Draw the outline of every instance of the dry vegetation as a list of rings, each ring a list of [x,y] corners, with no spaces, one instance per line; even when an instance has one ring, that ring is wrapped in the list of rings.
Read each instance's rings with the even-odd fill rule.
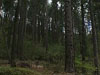
[[[32,62],[33,61],[19,61],[15,64],[17,64],[17,68],[10,68],[10,66],[7,60],[0,60],[0,64],[1,68],[0,66],[1,71],[0,69],[0,75],[4,75],[2,74],[6,75],[4,74],[8,75],[11,74],[12,75],[20,75],[21,72],[21,75],[28,75],[26,74],[31,75],[73,75],[75,74],[71,74],[63,72],[58,71],[55,69],[59,67],[52,65],[48,64],[52,67],[47,66],[49,67],[48,68],[42,64],[41,64],[36,61]],[[9,71],[9,74],[7,74],[5,73],[8,73]]]

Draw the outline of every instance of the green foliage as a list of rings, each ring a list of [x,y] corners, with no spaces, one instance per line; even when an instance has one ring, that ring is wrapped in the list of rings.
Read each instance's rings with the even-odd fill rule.
[[[78,71],[81,71],[82,66],[86,71],[91,73],[95,71],[97,69],[92,65],[94,64],[88,61],[87,62],[83,62],[79,59],[81,58],[76,58],[75,63],[77,64],[75,66],[77,67]]]
[[[43,60],[47,59],[48,61],[57,62],[63,59],[64,59],[64,46],[60,45],[61,44],[49,45],[48,54],[46,54],[46,51],[45,46],[44,48],[42,43],[38,44],[34,44],[33,41],[27,40],[25,40],[24,43],[24,55],[25,59],[39,60]]]
[[[34,60],[38,59],[42,60],[44,58],[45,52],[45,48],[41,46],[43,45],[41,44],[34,44],[33,41],[27,40],[25,40],[24,43],[24,55],[25,59],[29,59]]]
[[[53,61],[56,62],[60,61],[60,60],[64,59],[64,46],[63,46],[59,44],[54,44],[56,45],[51,45],[49,48],[48,55],[50,59],[51,57]]]

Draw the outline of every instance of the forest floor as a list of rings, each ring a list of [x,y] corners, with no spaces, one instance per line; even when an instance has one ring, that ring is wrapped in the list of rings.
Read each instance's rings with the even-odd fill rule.
[[[19,68],[20,67],[32,70],[32,71],[36,71],[36,72],[41,74],[39,75],[74,75],[72,74],[67,74],[69,73],[66,74],[66,73],[62,71],[57,71],[62,68],[59,67],[61,66],[57,67],[53,66],[54,65],[49,65],[49,67],[46,67],[42,65],[44,64],[40,64],[37,62],[28,62],[30,61],[26,62],[27,61],[23,62],[17,62],[17,67]],[[0,60],[0,67],[9,67],[10,65],[6,62],[8,61],[4,61]],[[31,64],[30,65],[30,63],[31,63]]]

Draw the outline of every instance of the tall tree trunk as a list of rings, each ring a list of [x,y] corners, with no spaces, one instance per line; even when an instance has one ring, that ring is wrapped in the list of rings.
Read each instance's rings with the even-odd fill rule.
[[[46,52],[46,56],[48,53],[48,15],[47,4],[47,0],[44,2],[46,3],[45,8],[45,14],[46,12],[45,17],[45,44]]]
[[[32,38],[35,44],[37,43],[37,8],[36,3],[37,5],[37,0],[31,0],[32,5],[31,3],[32,16]]]
[[[57,8],[58,10],[57,4],[57,0],[53,0],[52,5],[53,10],[52,11],[52,26],[51,24],[52,32],[52,39],[53,43],[57,43],[58,42],[57,29]],[[54,14],[55,14],[55,15],[54,16]]]
[[[84,63],[86,59],[86,48],[87,50],[86,45],[86,31],[85,27],[84,14],[85,14],[84,9],[84,2],[85,1],[81,0],[81,10],[82,22],[82,33],[81,42],[82,40],[81,45],[81,50],[82,60],[83,66],[84,64]],[[85,72],[85,70],[82,66],[82,74],[86,73]]]
[[[41,14],[41,36],[42,40],[41,38],[43,45],[44,48],[45,46],[45,22],[46,24],[45,19],[46,21],[45,16],[46,11],[45,6],[47,5],[44,3],[46,2],[42,3],[42,7]]]
[[[11,59],[10,64],[11,62],[11,67],[16,67],[16,61],[15,63],[16,53],[16,27],[18,23],[19,8],[20,0],[18,0],[18,1],[15,11],[15,16],[13,26],[13,31],[12,40],[12,44],[11,55]]]
[[[71,0],[66,0],[65,3],[65,71],[69,73],[73,73],[75,71],[74,68],[75,70],[74,65],[74,55],[73,42],[73,33],[72,20],[72,16],[71,12],[72,14],[71,9]]]
[[[22,61],[23,57],[23,49],[24,35],[26,22],[26,18],[27,6],[27,0],[22,0],[24,1],[21,0],[20,3],[20,19],[18,29],[18,44],[17,42],[18,48],[18,56]]]
[[[45,26],[44,24],[46,22],[44,20],[46,19],[44,18],[45,16],[44,15],[45,13],[45,11],[41,20],[41,34],[43,45],[44,47],[45,45],[44,39],[45,40],[44,38],[45,34],[44,35],[45,29],[44,25]]]
[[[2,0],[0,0],[0,27],[1,29],[2,21],[1,12]]]
[[[37,33],[38,39],[38,43],[42,42],[41,41],[41,25],[40,14],[41,14],[39,10],[38,22]]]
[[[8,24],[10,24],[7,35],[7,45],[8,55],[9,59],[8,59],[10,63],[10,56],[11,44],[11,40],[12,32],[12,28],[11,24],[12,26],[12,21],[10,21],[10,23]]]
[[[92,7],[93,5],[92,0],[89,0],[89,3],[90,15],[92,27],[92,33],[93,43],[93,47],[94,59],[94,63],[96,70],[95,69],[95,74],[93,75],[99,75],[99,65],[98,61],[99,63],[98,56],[98,50],[97,37],[96,29],[94,19],[93,8]]]
[[[1,11],[2,1],[2,0],[0,0],[0,9]]]

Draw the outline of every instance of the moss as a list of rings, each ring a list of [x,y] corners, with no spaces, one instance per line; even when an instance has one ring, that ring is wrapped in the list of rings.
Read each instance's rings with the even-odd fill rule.
[[[29,69],[23,68],[16,68],[4,67],[0,67],[0,75],[41,75],[41,74],[35,71]]]

